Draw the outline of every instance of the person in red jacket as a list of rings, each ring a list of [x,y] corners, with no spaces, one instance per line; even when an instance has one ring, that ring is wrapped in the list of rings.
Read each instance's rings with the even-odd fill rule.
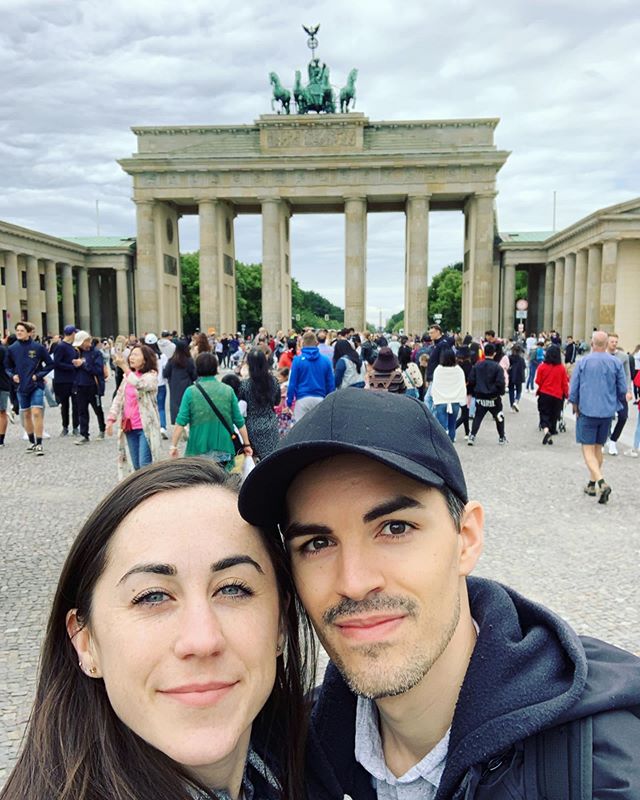
[[[552,436],[557,435],[557,424],[561,414],[565,398],[568,397],[569,387],[567,370],[562,362],[561,349],[556,345],[550,345],[546,350],[544,360],[536,369],[535,382],[538,387],[537,391],[540,426],[544,433],[542,444],[553,444]]]

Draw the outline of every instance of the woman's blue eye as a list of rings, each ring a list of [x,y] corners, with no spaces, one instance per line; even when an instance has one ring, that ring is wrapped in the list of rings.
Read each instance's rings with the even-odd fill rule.
[[[244,584],[234,583],[222,587],[218,590],[220,595],[227,597],[240,597],[253,595],[253,592],[250,587]]]
[[[166,592],[158,590],[155,590],[139,596],[132,601],[134,605],[140,604],[153,605],[157,605],[163,602],[168,596]]]

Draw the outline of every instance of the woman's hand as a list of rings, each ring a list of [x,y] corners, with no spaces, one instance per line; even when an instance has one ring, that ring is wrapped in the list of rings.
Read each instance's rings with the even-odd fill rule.
[[[169,454],[171,458],[175,458],[179,457],[178,447],[175,445],[171,445],[169,449]]]
[[[243,450],[243,454],[246,456],[252,457],[253,456],[253,452],[252,447],[248,444],[244,446]]]
[[[105,430],[107,436],[112,436],[113,432],[113,422],[107,422]]]

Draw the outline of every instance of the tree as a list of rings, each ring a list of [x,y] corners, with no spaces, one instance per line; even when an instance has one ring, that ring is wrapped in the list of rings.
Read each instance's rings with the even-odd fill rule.
[[[385,327],[387,331],[394,333],[398,332],[404,328],[404,310],[402,310],[388,318],[387,322]]]
[[[262,315],[262,299],[261,295],[262,277],[262,266],[258,264],[247,265],[236,261],[236,294],[237,316],[238,326],[244,324],[248,333],[255,333],[261,325]]]
[[[181,267],[182,297],[182,324],[184,332],[191,333],[199,327],[199,252],[185,253],[180,255]]]
[[[429,291],[428,309],[429,313],[429,322],[433,321],[435,314],[443,314],[440,324],[444,330],[459,330],[461,325],[462,289],[462,276],[463,266],[461,261],[447,266],[432,279]]]

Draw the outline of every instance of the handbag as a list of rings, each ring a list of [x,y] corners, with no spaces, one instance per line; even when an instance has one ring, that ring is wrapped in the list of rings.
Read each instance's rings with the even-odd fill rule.
[[[234,431],[230,427],[226,420],[217,408],[209,396],[197,381],[193,384],[201,393],[204,398],[229,434],[230,435],[235,454],[238,455],[244,452],[245,445],[242,441],[241,437]]]

